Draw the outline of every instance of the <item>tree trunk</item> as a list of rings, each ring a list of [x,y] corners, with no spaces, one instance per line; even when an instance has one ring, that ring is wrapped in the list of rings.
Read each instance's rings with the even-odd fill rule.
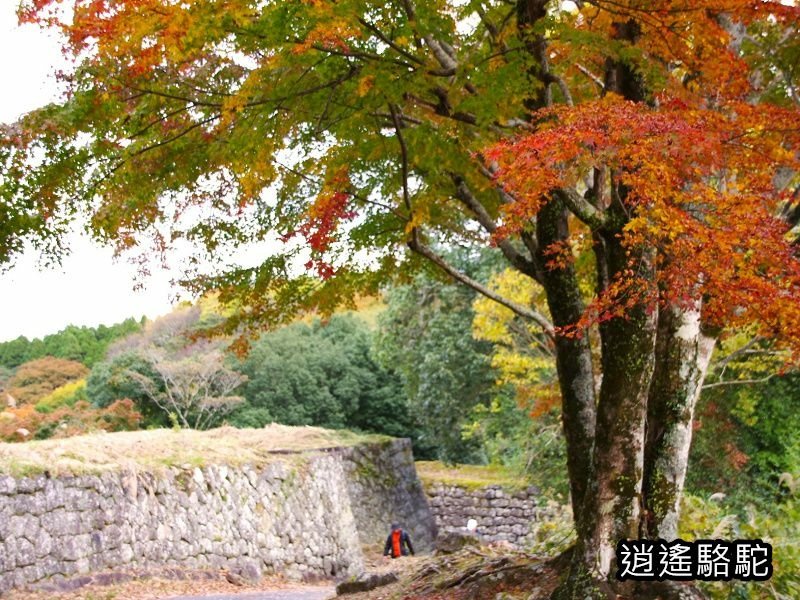
[[[668,313],[660,322],[658,306],[649,300],[643,300],[626,310],[626,315],[600,324],[603,375],[596,408],[590,344],[586,335],[579,338],[556,337],[556,352],[577,543],[572,551],[569,574],[553,595],[558,599],[614,598],[618,591],[633,591],[636,598],[653,591],[652,597],[671,597],[670,585],[620,584],[613,582],[616,546],[620,539],[635,539],[641,536],[644,507],[645,459],[648,463],[648,497],[659,505],[658,523],[663,531],[677,523],[677,508],[682,490],[691,431],[692,410],[679,410],[673,418],[663,412],[668,388],[682,385],[672,380],[675,369],[686,379],[682,389],[685,404],[693,408],[713,343],[701,342],[698,319],[684,318],[670,320]],[[655,282],[655,247],[623,247],[622,231],[633,216],[625,201],[627,190],[610,176],[610,206],[604,206],[609,226],[595,232],[598,284],[601,291],[633,265],[642,280]],[[541,268],[551,314],[557,327],[577,323],[584,310],[574,269],[569,266],[557,269]],[[546,0],[520,0],[517,4],[518,27],[527,50],[539,64],[530,70],[532,78],[547,71],[546,40],[530,26],[546,15]],[[545,266],[548,258],[543,254],[554,242],[567,240],[569,211],[553,198],[537,214],[538,264]],[[628,101],[643,102],[647,97],[643,80],[627,62],[607,59],[604,89],[623,95]],[[656,366],[657,340],[675,350],[673,362],[659,361],[657,403],[650,406],[650,390]],[[614,24],[614,37],[634,45],[639,35],[638,23],[631,20]],[[525,103],[532,110],[550,104],[547,85]],[[650,416],[650,431],[646,431],[649,406],[654,412]],[[645,457],[646,440],[654,442]],[[655,427],[661,418],[667,418],[666,425]],[[602,197],[602,180],[595,192]],[[688,338],[696,340],[693,353]],[[659,324],[665,333],[659,340]]]
[[[583,505],[590,473],[595,430],[595,387],[590,343],[587,335],[580,337],[568,337],[557,333],[555,343],[557,372],[562,399],[562,424],[566,442],[571,502],[576,530],[583,531],[584,516]],[[569,239],[569,212],[560,200],[554,197],[536,215],[537,252],[533,258],[538,263],[553,323],[557,328],[575,324],[583,314],[585,309],[574,267],[570,265],[555,269],[546,268],[550,258],[545,253],[555,243]],[[546,67],[546,40],[534,26],[547,15],[548,0],[518,0],[516,7],[518,32],[528,52],[537,61],[528,71],[534,92],[523,103],[528,110],[537,110],[550,104],[548,86],[542,85],[541,76]]]
[[[716,340],[701,331],[700,304],[699,299],[692,308],[673,307],[662,310],[659,317],[655,372],[649,394],[645,454],[644,495],[645,512],[640,533],[643,538],[674,540],[678,534],[677,528],[681,496],[683,490],[691,441],[694,410]]]
[[[572,337],[557,335],[555,344],[557,370],[562,398],[562,421],[567,450],[567,463],[570,485],[571,500],[576,530],[584,531],[584,499],[591,466],[593,442],[595,434],[595,390],[590,343],[587,335]],[[579,291],[577,276],[572,265],[556,269],[542,268],[542,279],[547,296],[549,309],[555,326],[560,327],[574,324],[583,314],[585,307]],[[569,213],[560,201],[554,198],[542,209],[537,217],[537,237],[539,241],[539,254],[536,258],[542,265],[546,265],[548,258],[542,254],[553,243],[567,239],[569,235],[568,220]]]
[[[653,374],[658,315],[657,307],[641,303],[629,311],[626,317],[610,319],[600,325],[603,376],[597,409],[596,430],[592,468],[583,506],[583,529],[579,532],[569,576],[556,594],[557,598],[582,598],[604,597],[610,592],[608,582],[615,566],[615,548],[619,540],[638,537],[641,512],[645,430],[648,393]],[[612,276],[628,266],[630,257],[615,234],[604,235],[607,265]],[[632,252],[639,263],[640,276],[653,276],[652,250],[640,249]]]

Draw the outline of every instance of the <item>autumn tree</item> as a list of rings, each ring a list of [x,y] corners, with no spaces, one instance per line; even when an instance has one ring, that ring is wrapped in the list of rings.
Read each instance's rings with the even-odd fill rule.
[[[180,306],[168,314],[146,323],[142,330],[119,339],[110,346],[106,360],[95,367],[87,382],[87,394],[98,406],[106,406],[118,398],[129,397],[137,401],[141,411],[153,422],[163,423],[166,416],[186,428],[205,429],[220,423],[222,418],[245,401],[235,392],[248,378],[229,366],[229,357],[225,354],[226,339],[197,339],[196,335],[208,318],[199,306]]]
[[[142,417],[135,409],[131,400],[121,399],[102,409],[94,407],[85,401],[80,400],[71,405],[63,405],[51,410],[42,411],[30,403],[17,408],[8,408],[0,413],[0,440],[7,442],[21,442],[40,439],[61,438],[103,431],[115,432],[138,429]]]
[[[169,418],[157,405],[153,404],[149,397],[143,390],[136,373],[153,381],[157,381],[157,376],[149,362],[140,354],[136,352],[125,352],[95,364],[86,380],[86,396],[92,404],[98,407],[105,408],[121,398],[128,398],[133,402],[142,416],[142,425],[147,427],[169,426]]]
[[[136,255],[160,257],[174,244],[195,243],[185,281],[190,291],[214,290],[235,309],[224,328],[276,324],[303,310],[325,311],[427,262],[538,326],[555,355],[578,543],[560,597],[596,596],[613,581],[615,542],[640,535],[673,539],[685,473],[693,408],[715,340],[726,326],[754,326],[757,334],[793,350],[800,339],[800,268],[787,233],[800,215],[797,205],[797,6],[762,0],[595,0],[570,3],[541,0],[433,2],[199,0],[189,3],[148,0],[26,0],[20,19],[60,29],[76,65],[61,77],[69,91],[62,102],[35,111],[2,131],[0,260],[10,261],[27,242],[58,258],[63,233],[76,213],[87,213],[96,236]],[[490,246],[514,268],[543,288],[550,314],[501,296],[450,264],[436,249],[438,243]],[[224,248],[268,240],[257,266],[231,267]]]
[[[184,427],[196,429],[206,429],[219,423],[223,417],[243,402],[245,398],[235,395],[235,391],[247,378],[224,365],[224,354],[220,348],[196,348],[182,356],[169,355],[163,348],[150,348],[145,351],[145,356],[156,375],[155,381],[134,371],[129,371],[129,376],[140,386],[143,393],[165,413],[173,416],[178,424]]]
[[[565,452],[560,413],[561,402],[554,350],[540,327],[506,307],[484,296],[477,295],[473,305],[475,314],[472,323],[472,335],[478,340],[491,343],[491,364],[496,374],[496,393],[489,407],[476,409],[468,432],[470,436],[482,438],[491,458],[522,468],[538,486],[561,493],[566,487]],[[534,306],[544,314],[549,314],[543,288],[515,269],[508,268],[494,275],[488,283],[490,289],[519,304]]]
[[[11,396],[16,405],[34,403],[43,398],[64,384],[82,379],[88,374],[88,369],[79,362],[47,356],[24,363],[18,367],[6,383],[5,393]]]

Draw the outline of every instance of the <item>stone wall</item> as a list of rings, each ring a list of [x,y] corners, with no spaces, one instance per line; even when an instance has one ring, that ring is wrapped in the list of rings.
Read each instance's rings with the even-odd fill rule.
[[[435,482],[426,485],[426,492],[436,525],[440,532],[464,531],[468,519],[474,519],[478,522],[477,532],[482,542],[487,543],[503,541],[515,547],[523,549],[531,543],[535,537],[539,526],[544,523],[571,518],[569,508],[541,499],[538,489],[532,486],[522,490],[514,491],[505,490],[502,486],[493,485],[475,489]]]
[[[388,520],[400,520],[411,524],[419,540],[428,545],[433,538],[433,521],[416,474],[408,440],[320,451],[274,454],[264,465],[235,467],[220,465],[191,468],[167,468],[163,473],[109,472],[93,475],[51,477],[42,475],[16,479],[0,474],[0,592],[29,584],[61,580],[100,570],[169,566],[191,569],[218,568],[248,568],[267,573],[281,572],[295,579],[355,575],[363,569],[362,543],[385,535]]]
[[[364,445],[351,448],[344,464],[347,472],[352,510],[356,516],[361,542],[367,544],[384,543],[393,522],[399,522],[410,534],[415,550],[420,551],[432,550],[436,532],[435,522],[414,465],[410,440],[403,439],[386,446]]]

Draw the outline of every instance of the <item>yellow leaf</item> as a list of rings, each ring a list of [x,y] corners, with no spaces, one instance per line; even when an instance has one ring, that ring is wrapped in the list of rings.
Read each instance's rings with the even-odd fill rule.
[[[357,91],[357,95],[360,97],[364,97],[372,88],[374,86],[375,78],[373,75],[367,75],[359,80]]]

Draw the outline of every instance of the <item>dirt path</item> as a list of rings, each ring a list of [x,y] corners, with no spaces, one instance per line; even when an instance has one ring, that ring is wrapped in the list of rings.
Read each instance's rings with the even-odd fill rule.
[[[335,587],[333,583],[313,585],[287,581],[278,577],[266,578],[256,585],[236,586],[227,581],[224,576],[208,579],[184,579],[170,580],[156,577],[139,579],[112,585],[86,585],[76,590],[61,592],[48,591],[16,590],[9,592],[6,600],[327,600],[335,595]]]
[[[335,588],[332,586],[305,586],[301,588],[268,590],[256,592],[249,592],[238,594],[224,594],[180,596],[172,596],[164,599],[167,600],[325,600],[331,597],[335,594]]]

